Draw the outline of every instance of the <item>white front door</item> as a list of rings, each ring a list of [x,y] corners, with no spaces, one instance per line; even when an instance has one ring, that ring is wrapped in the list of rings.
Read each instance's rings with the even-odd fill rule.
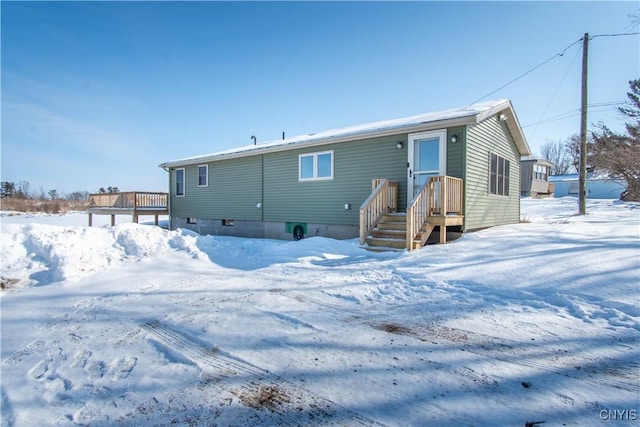
[[[412,134],[409,134],[408,139],[408,201],[411,201],[431,176],[446,175],[446,130],[439,130]]]

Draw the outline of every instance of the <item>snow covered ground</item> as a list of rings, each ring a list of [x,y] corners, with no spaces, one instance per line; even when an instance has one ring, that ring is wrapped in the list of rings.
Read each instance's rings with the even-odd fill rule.
[[[587,216],[576,216],[576,200],[564,198],[543,200],[523,199],[523,223],[468,233],[455,243],[431,246],[409,253],[371,253],[360,248],[355,240],[339,241],[316,237],[297,242],[202,236],[183,230],[171,232],[151,225],[124,224],[86,228],[86,214],[22,216],[3,213],[0,248],[2,266],[1,321],[1,420],[3,426],[106,425],[480,425],[633,425],[640,413],[640,205],[615,201],[589,200]]]

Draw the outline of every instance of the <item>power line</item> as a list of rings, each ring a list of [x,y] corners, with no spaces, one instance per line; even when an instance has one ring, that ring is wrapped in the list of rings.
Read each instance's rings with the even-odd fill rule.
[[[536,70],[557,57],[563,56],[565,52],[573,46],[579,43],[583,42],[584,37],[572,43],[561,51],[557,53],[548,59],[536,66],[493,91],[471,103],[474,104],[490,96],[520,79],[525,76]],[[629,33],[621,33],[601,34],[590,36],[589,35],[589,39],[592,39],[600,37],[615,37],[624,36],[639,35],[640,32],[631,32]]]
[[[592,39],[600,37],[612,37],[625,36],[636,35],[640,35],[640,32],[633,32],[631,33],[624,33],[606,34],[602,34],[590,36],[589,38]]]
[[[522,126],[523,129],[529,127],[570,118],[580,115],[580,109],[575,109],[565,113],[542,120],[537,122]],[[605,107],[609,107],[617,105],[622,105],[625,103],[621,101],[612,101],[610,102],[606,102],[590,104],[588,106],[588,111],[593,112],[615,111],[615,108],[602,108]]]
[[[543,118],[547,112],[551,104],[555,98],[557,94],[565,79],[573,65],[581,49],[577,49],[575,54],[572,60],[564,74],[561,80],[550,99],[545,108],[539,119],[538,124],[540,124]],[[535,135],[538,126],[536,125],[531,135],[531,139]]]
[[[580,109],[578,108],[567,112],[566,113],[551,117],[545,120],[542,120],[536,123],[532,123],[522,127],[523,129],[526,128],[552,122],[556,122],[559,120],[570,119],[571,117],[580,116]],[[591,105],[586,109],[592,113],[600,113],[606,111],[616,111],[618,108],[604,108],[608,106]],[[624,104],[622,101],[618,105]]]
[[[606,102],[591,104],[588,105],[588,107],[600,107],[604,106],[621,105],[626,103],[623,101],[609,101],[611,102]]]
[[[574,113],[547,119],[540,122],[522,126],[523,129],[529,127],[553,122],[567,119],[579,116],[581,113],[578,108]],[[602,108],[604,109],[587,110],[591,113],[596,113],[610,111],[616,111],[612,108]]]
[[[503,85],[497,89],[478,99],[471,104],[474,104],[480,101],[497,92],[515,82],[525,76],[536,70],[557,57],[563,56],[566,51],[573,46],[581,42],[582,42],[582,38],[571,44],[561,51],[555,54],[551,57],[528,71],[520,75],[514,79]]]

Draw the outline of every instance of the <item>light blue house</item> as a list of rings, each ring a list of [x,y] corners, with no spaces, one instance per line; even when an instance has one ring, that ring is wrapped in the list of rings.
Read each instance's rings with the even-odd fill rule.
[[[586,197],[593,199],[620,199],[620,195],[626,188],[624,181],[618,180],[613,180],[601,175],[588,174],[586,184]],[[579,174],[566,174],[562,175],[549,176],[549,180],[554,186],[554,193],[555,197],[572,196],[578,196],[579,192]]]

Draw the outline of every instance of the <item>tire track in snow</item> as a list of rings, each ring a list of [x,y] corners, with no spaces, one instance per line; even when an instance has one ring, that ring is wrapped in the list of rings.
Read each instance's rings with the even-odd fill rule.
[[[158,321],[150,321],[139,325],[142,329],[150,333],[166,345],[182,354],[204,370],[214,374],[222,380],[243,375],[247,378],[238,390],[231,390],[232,394],[239,398],[244,405],[260,410],[265,409],[280,416],[282,422],[294,426],[315,424],[319,421],[346,425],[375,426],[384,426],[378,422],[356,413],[291,382],[230,354],[216,349],[211,349],[180,332]]]
[[[8,396],[4,388],[5,387],[0,387],[0,423],[2,426],[11,427],[13,426],[15,422],[13,410]]]
[[[580,359],[580,364],[573,363],[575,355],[556,353],[552,355],[558,357],[552,364],[538,361],[545,353],[547,349],[519,347],[520,343],[504,339],[460,329],[443,326],[428,327],[419,326],[410,328],[405,328],[393,333],[414,337],[422,341],[438,344],[448,344],[457,343],[461,344],[461,349],[477,355],[507,363],[523,366],[574,379],[598,384],[633,392],[640,393],[640,386],[637,382],[637,374],[627,373],[628,381],[614,379],[609,376],[613,370],[621,377],[626,374],[617,367],[623,365],[628,366],[638,373],[639,364],[614,358],[591,360],[586,358]],[[581,364],[589,365],[582,369]]]
[[[424,342],[430,342],[437,345],[446,344],[460,344],[464,350],[482,357],[536,369],[566,377],[628,391],[640,393],[640,385],[637,380],[640,365],[619,359],[595,360],[598,365],[597,369],[592,366],[581,368],[576,367],[575,363],[561,362],[560,355],[553,365],[535,360],[541,356],[535,349],[523,348],[517,349],[520,343],[488,335],[451,327],[443,326],[400,325],[392,330],[386,330],[385,325],[395,325],[394,321],[385,321],[387,314],[373,314],[369,311],[338,303],[329,302],[318,298],[287,291],[278,294],[302,303],[310,303],[350,316],[352,321],[363,323],[375,328],[391,333],[413,337]],[[609,375],[614,370],[617,376],[628,376],[628,381],[614,379],[604,375]],[[637,373],[625,372],[620,369],[621,365],[630,367]],[[634,338],[630,336],[629,340],[633,342]],[[574,370],[570,372],[566,369],[571,368]]]

